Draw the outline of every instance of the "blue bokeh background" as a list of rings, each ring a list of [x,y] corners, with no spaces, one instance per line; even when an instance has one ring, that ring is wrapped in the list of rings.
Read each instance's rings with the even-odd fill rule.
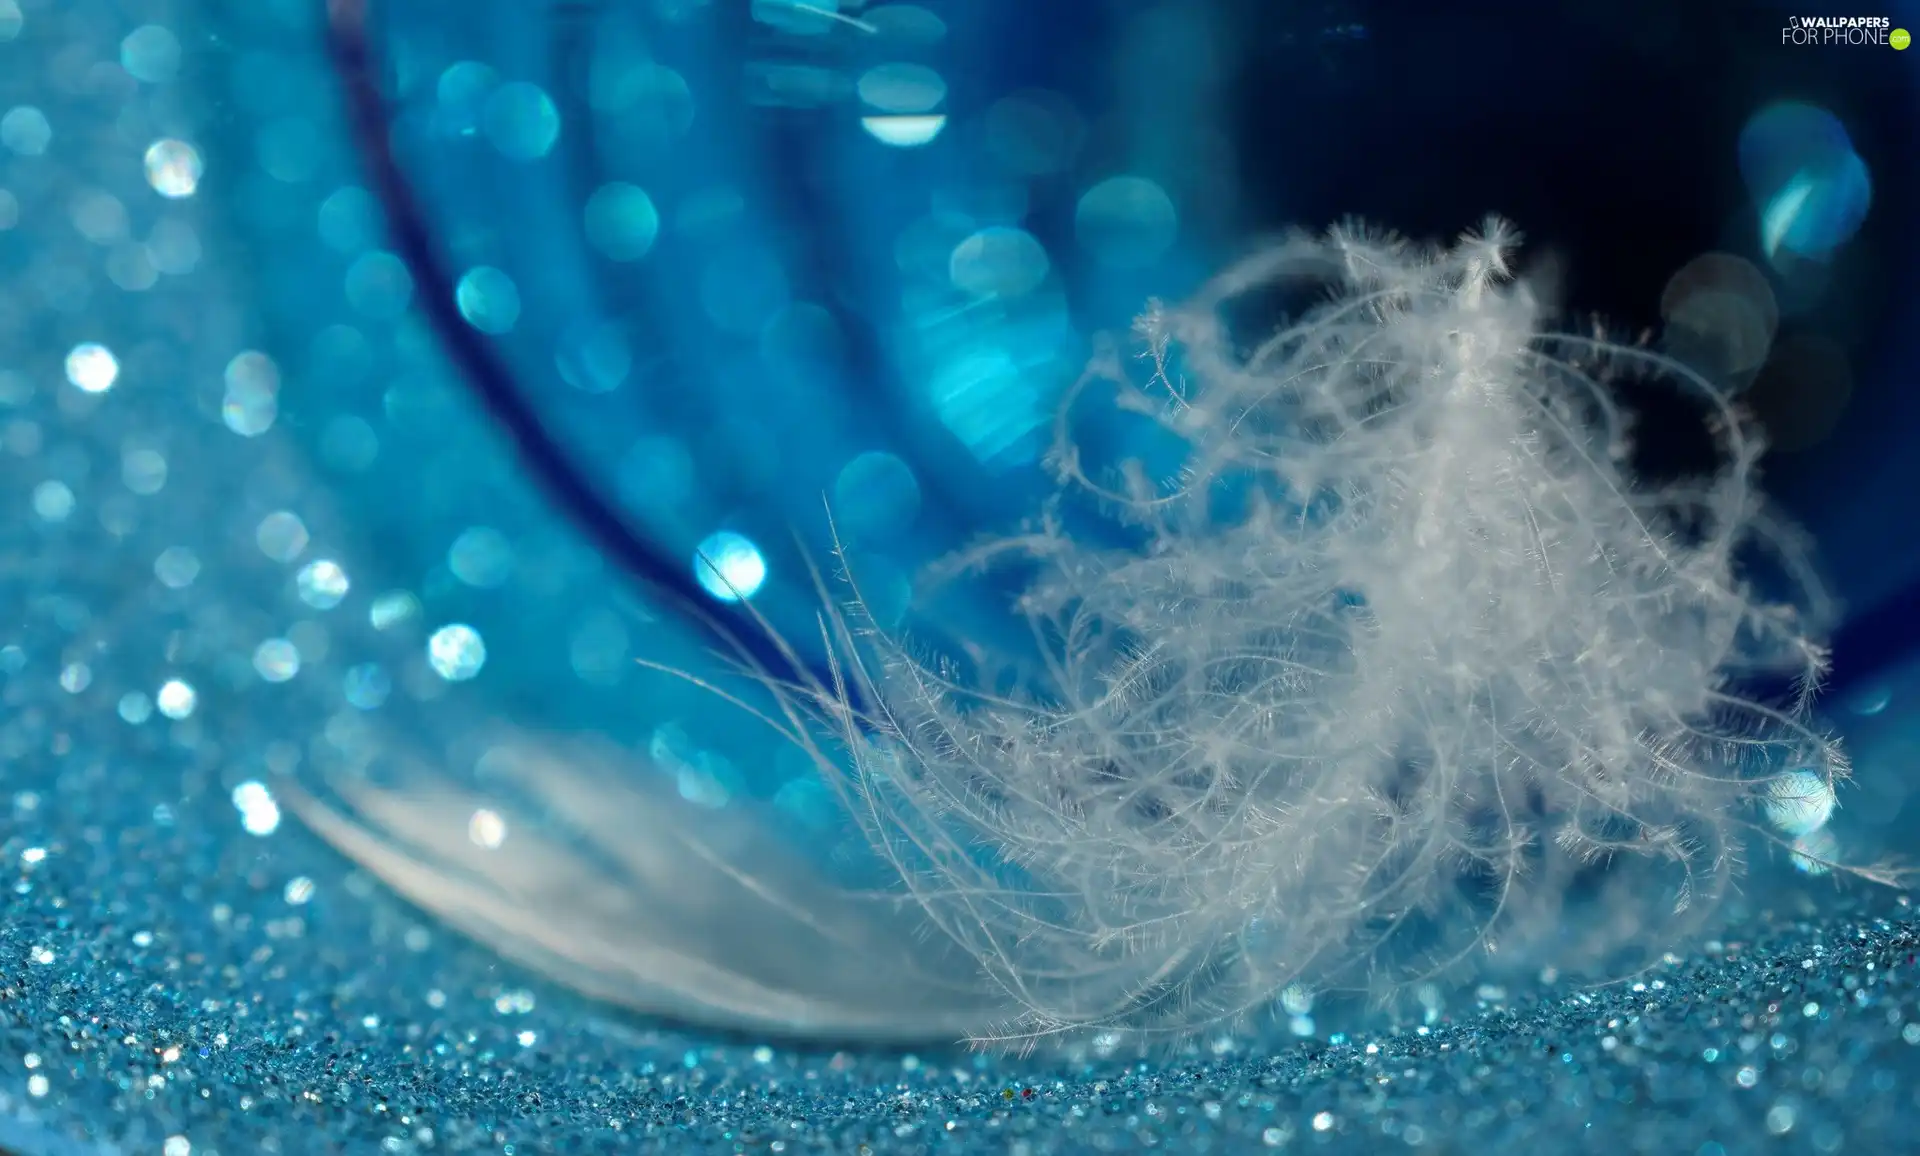
[[[472,355],[493,359],[608,517],[645,555],[641,585],[728,615],[741,592],[785,634],[806,637],[817,597],[806,564],[831,550],[824,510],[831,505],[857,577],[886,620],[962,657],[968,641],[1015,649],[1024,634],[1004,613],[1008,581],[935,588],[923,581],[929,561],[1032,513],[1052,486],[1041,466],[1056,402],[1098,345],[1153,295],[1176,296],[1262,235],[1357,214],[1419,236],[1445,236],[1492,208],[1529,231],[1536,271],[1576,325],[1595,312],[1622,332],[1676,328],[1690,275],[1709,330],[1734,288],[1696,262],[1715,252],[1762,285],[1765,331],[1729,370],[1781,447],[1770,470],[1774,497],[1813,533],[1848,618],[1837,640],[1835,695],[1878,702],[1920,630],[1913,600],[1920,553],[1887,519],[1915,483],[1902,441],[1916,416],[1898,339],[1916,301],[1914,248],[1896,208],[1913,202],[1911,62],[1889,50],[1792,42],[1790,14],[1734,6],[1374,11],[1362,5],[1128,5],[810,6],[771,2],[743,6],[567,4],[540,20],[502,9],[451,21],[435,3],[379,6],[366,35],[398,158],[443,267],[406,272],[371,232],[344,238],[337,221],[379,211],[358,185],[322,190],[320,243],[363,330],[383,286],[454,301],[463,322],[437,327],[470,386]],[[1655,475],[1701,465],[1698,426],[1657,389],[1641,396],[1641,468]],[[397,425],[425,393],[376,359],[364,372]],[[318,322],[304,279],[281,287],[288,336]],[[1148,451],[1121,428],[1074,430],[1081,443],[1116,457]],[[482,595],[454,569],[447,608],[517,605],[511,591]],[[289,130],[268,117],[252,147],[269,156]],[[423,479],[449,489],[460,473],[435,467]],[[287,181],[254,177],[284,207]]]

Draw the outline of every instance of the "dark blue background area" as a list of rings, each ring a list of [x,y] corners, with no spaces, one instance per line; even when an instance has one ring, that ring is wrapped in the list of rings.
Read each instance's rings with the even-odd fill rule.
[[[1836,689],[1870,680],[1920,642],[1920,539],[1911,522],[1920,485],[1920,402],[1907,335],[1920,328],[1920,252],[1911,223],[1920,199],[1920,62],[1909,52],[1795,48],[1778,42],[1786,12],[1832,10],[1833,5],[1629,4],[1357,5],[1369,36],[1325,50],[1319,67],[1303,67],[1299,45],[1255,39],[1239,79],[1238,132],[1250,202],[1268,207],[1274,224],[1360,215],[1416,236],[1443,236],[1492,209],[1522,226],[1532,255],[1555,255],[1569,321],[1593,313],[1631,333],[1656,324],[1662,286],[1675,270],[1704,250],[1754,254],[1759,222],[1741,182],[1734,143],[1746,118],[1771,100],[1794,99],[1826,107],[1846,125],[1875,182],[1873,208],[1862,231],[1834,261],[1833,291],[1822,305],[1782,325],[1840,336],[1853,359],[1853,399],[1832,435],[1808,451],[1771,458],[1764,469],[1774,498],[1817,537],[1826,571],[1851,613],[1836,645]],[[1704,465],[1709,446],[1695,417],[1662,390],[1637,390],[1639,467],[1653,475]],[[1792,421],[1792,411],[1750,398],[1762,421]]]

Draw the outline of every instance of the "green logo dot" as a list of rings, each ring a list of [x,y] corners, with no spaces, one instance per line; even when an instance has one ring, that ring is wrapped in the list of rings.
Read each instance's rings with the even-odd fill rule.
[[[1889,39],[1891,46],[1896,50],[1905,50],[1911,44],[1911,37],[1908,31],[1902,27],[1891,31]]]

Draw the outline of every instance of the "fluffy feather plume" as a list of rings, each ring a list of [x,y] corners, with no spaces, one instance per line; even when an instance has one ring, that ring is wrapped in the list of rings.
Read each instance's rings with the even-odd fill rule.
[[[924,910],[1024,1012],[983,1037],[1007,1045],[1091,1027],[1177,1035],[1239,1019],[1295,983],[1389,988],[1410,979],[1529,960],[1602,970],[1665,948],[1728,889],[1758,809],[1780,807],[1781,782],[1827,794],[1848,773],[1841,749],[1807,721],[1828,607],[1795,536],[1764,515],[1754,481],[1760,440],[1718,388],[1647,349],[1541,332],[1539,306],[1513,276],[1512,227],[1493,219],[1449,248],[1424,248],[1353,226],[1289,240],[1225,272],[1186,306],[1153,305],[1135,326],[1140,358],[1096,363],[1070,406],[1103,402],[1154,421],[1183,445],[1184,470],[1169,483],[1128,462],[1108,476],[1089,473],[1063,419],[1052,458],[1064,498],[1089,497],[1142,536],[1139,549],[1091,547],[1050,517],[965,559],[984,566],[1012,555],[1039,570],[1020,602],[1047,656],[1047,676],[1023,695],[996,694],[933,666],[864,622],[858,601],[828,629],[844,661],[841,685],[800,689],[793,716],[825,710],[855,760],[820,762]],[[1721,451],[1717,471],[1679,484],[1645,488],[1629,476],[1627,422],[1605,383],[1626,374],[1657,377],[1697,396]],[[1226,319],[1242,296],[1291,280],[1324,283],[1326,302],[1248,348],[1232,340]],[[1756,559],[1785,580],[1785,598],[1763,597],[1742,575]],[[1742,696],[1761,683],[1806,688],[1782,702]]]
[[[1295,985],[1386,990],[1429,976],[1544,964],[1601,975],[1671,947],[1730,887],[1752,832],[1788,847],[1809,871],[1835,867],[1825,823],[1847,764],[1837,744],[1808,721],[1830,610],[1796,536],[1764,514],[1754,480],[1761,443],[1721,390],[1646,348],[1542,331],[1540,306],[1514,276],[1513,229],[1496,219],[1442,249],[1352,227],[1289,239],[1224,272],[1186,305],[1152,305],[1135,324],[1136,355],[1097,360],[1065,407],[1051,457],[1060,494],[1027,531],[969,552],[968,567],[1017,561],[1033,575],[1019,601],[1045,661],[1017,694],[931,659],[876,626],[857,595],[821,616],[834,675],[809,685],[769,683],[777,709],[747,708],[806,750],[901,884],[890,902],[838,892],[733,832],[722,854],[650,799],[529,754],[521,786],[570,818],[592,855],[540,840],[515,857],[475,856],[432,824],[442,809],[358,789],[355,820],[301,796],[298,807],[327,838],[460,927],[588,992],[645,1010],[766,1028],[900,1038],[931,1031],[1005,1047],[1101,1028],[1170,1038],[1237,1022]],[[1628,425],[1607,384],[1624,375],[1660,378],[1698,398],[1721,453],[1711,474],[1654,488],[1630,476]],[[1104,473],[1086,468],[1067,413],[1090,405],[1150,422],[1183,460],[1171,481],[1134,462]],[[1236,341],[1227,318],[1274,285],[1324,290],[1323,303],[1251,343]],[[1063,528],[1088,499],[1133,537],[1129,547],[1094,544]],[[818,949],[803,952],[752,931],[758,917]]]

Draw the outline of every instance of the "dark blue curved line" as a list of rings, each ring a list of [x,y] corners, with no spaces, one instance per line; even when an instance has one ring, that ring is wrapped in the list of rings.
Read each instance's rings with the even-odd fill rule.
[[[410,185],[393,152],[385,100],[377,84],[366,32],[367,0],[328,0],[327,45],[348,104],[350,127],[370,181],[386,209],[391,244],[424,289],[419,305],[465,383],[498,426],[508,434],[548,498],[570,518],[597,549],[635,578],[697,610],[702,624],[714,630],[721,618],[731,619],[730,628],[715,629],[728,645],[771,677],[784,680],[805,679],[827,686],[825,670],[797,667],[749,614],[713,606],[689,567],[653,548],[576,468],[569,452],[542,421],[516,383],[515,376],[480,335],[471,330],[459,315],[450,277]]]

